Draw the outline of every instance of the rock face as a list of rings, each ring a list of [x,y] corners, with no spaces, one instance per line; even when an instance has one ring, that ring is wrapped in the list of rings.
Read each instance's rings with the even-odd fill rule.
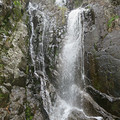
[[[20,1],[17,3],[10,0],[4,0],[0,1],[0,14],[2,14],[2,16],[0,16],[0,119],[9,120],[25,120],[25,105],[26,97],[25,90],[27,74],[27,65],[28,47],[28,29],[26,24],[25,21],[27,21],[27,15],[25,15],[23,11],[25,8],[25,4],[27,4]]]
[[[94,89],[91,95],[95,100],[101,106],[107,111],[112,114],[120,117],[119,111],[118,113],[116,112],[120,110],[119,109],[119,100],[114,103],[115,102],[110,102],[104,101],[103,96],[99,95],[103,93],[107,95],[111,98],[111,97],[115,97],[117,100],[120,96],[120,92],[117,90],[120,89],[120,62],[120,56],[119,58],[120,51],[119,47],[120,43],[120,22],[119,24],[120,18],[119,14],[120,8],[119,10],[119,5],[118,3],[116,7],[115,4],[111,1],[98,1],[100,0],[92,2],[86,6],[93,10],[94,17],[91,20],[95,22],[87,22],[90,24],[87,24],[89,29],[88,30],[86,26],[85,45],[85,67],[86,71],[87,83],[92,86],[97,90],[101,92],[102,93],[98,93],[97,94]],[[93,95],[94,91],[96,94]],[[89,89],[88,92],[89,94]],[[108,108],[109,105],[109,110]]]
[[[36,0],[32,0],[29,5],[28,9],[30,16],[31,33],[30,38],[30,57],[31,61],[29,61],[29,77],[28,77],[26,89],[27,89],[27,98],[28,106],[31,110],[31,116],[36,120],[49,120],[48,113],[50,110],[50,106],[53,102],[54,104],[55,96],[55,91],[54,86],[57,87],[57,82],[56,77],[58,73],[57,72],[58,56],[60,48],[61,49],[59,45],[61,44],[62,39],[63,39],[66,28],[66,18],[65,16],[67,9],[66,7],[61,7],[55,6],[54,2],[53,1],[45,0],[41,0],[40,2]],[[29,120],[30,119],[30,115],[28,115]]]

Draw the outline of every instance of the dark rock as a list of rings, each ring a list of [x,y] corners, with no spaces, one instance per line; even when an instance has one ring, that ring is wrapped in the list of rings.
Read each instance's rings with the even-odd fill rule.
[[[17,78],[13,80],[12,85],[20,86],[21,87],[25,87],[26,83],[26,77],[25,73],[21,72],[19,72],[19,78]]]
[[[76,9],[74,8],[80,7],[83,1],[84,0],[67,0],[67,6],[69,10]]]
[[[112,114],[113,115],[120,117],[120,113],[119,115],[120,111],[120,98],[115,98],[111,96],[109,96],[104,93],[102,93],[94,89],[94,88],[90,86],[86,88],[87,90],[87,91],[98,104],[108,112]]]
[[[98,91],[96,92],[90,88],[88,91],[97,103],[107,111],[112,114],[117,116],[120,117],[119,110],[119,99],[116,99],[117,97],[119,98],[120,96],[120,92],[118,91],[120,88],[120,68],[120,48],[119,50],[120,42],[120,28],[118,20],[113,21],[111,24],[115,23],[116,25],[111,27],[110,30],[111,28],[110,32],[108,29],[108,21],[114,16],[119,15],[119,6],[115,7],[111,5],[111,2],[107,1],[98,1],[94,0],[94,2],[91,0],[91,4],[87,5],[88,6],[93,10],[94,14],[94,19],[95,17],[93,24],[88,25],[88,27],[85,32],[85,66],[86,78],[86,83],[93,86]],[[113,101],[110,101],[107,96],[111,96],[111,97]],[[119,1],[116,0],[117,4],[119,5]],[[101,94],[103,93],[107,94],[105,95]],[[88,28],[92,28],[93,29],[88,29]],[[120,118],[115,118],[118,119]]]
[[[10,92],[12,88],[12,85],[9,83],[5,83],[3,84]]]
[[[119,47],[120,43],[119,44],[120,35],[119,37],[120,32],[118,31],[113,31],[113,32],[107,35],[101,45],[102,45],[102,47],[100,51],[96,52],[95,51],[93,56],[89,55],[89,60],[90,64],[89,69],[90,69],[89,74],[90,79],[92,80],[92,84],[96,89],[101,91],[102,92],[112,95],[115,97],[120,97],[120,94],[118,90],[120,85],[119,83],[120,81],[120,76],[119,72],[120,64],[120,57],[119,55],[120,51]]]
[[[72,110],[70,114],[69,112],[68,119],[69,120],[97,120],[94,118],[86,116],[84,112],[83,111],[73,110]]]

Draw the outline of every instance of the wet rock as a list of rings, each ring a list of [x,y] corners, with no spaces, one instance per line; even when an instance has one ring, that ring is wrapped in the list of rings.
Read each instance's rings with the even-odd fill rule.
[[[86,83],[91,85],[96,89],[102,93],[104,93],[109,96],[114,97],[120,97],[120,94],[118,90],[120,85],[120,78],[119,74],[120,62],[120,57],[119,55],[120,51],[119,47],[120,43],[119,44],[120,35],[119,37],[120,32],[120,28],[119,23],[117,19],[112,21],[111,24],[111,28],[108,24],[108,20],[109,22],[112,18],[112,16],[120,15],[119,14],[119,7],[116,7],[115,9],[114,5],[113,7],[110,1],[98,1],[94,0],[94,2],[91,0],[92,1],[91,3],[86,6],[88,6],[93,10],[94,14],[94,24],[89,24],[88,27],[93,29],[86,29],[85,38],[85,68],[86,74],[87,80],[86,78]],[[119,106],[119,100],[117,100],[113,102],[110,102],[105,96],[105,100],[102,95],[101,97],[98,95],[101,98],[98,98],[97,103],[101,106],[107,111],[114,115],[119,116],[119,113],[116,112],[119,111],[119,107],[117,107],[115,109],[114,111],[112,106]],[[97,100],[96,96],[97,96],[94,92],[92,93],[91,93],[93,98],[95,97]],[[88,92],[92,91],[89,88]],[[115,24],[117,25],[112,25]],[[105,101],[105,106],[104,104]],[[99,7],[99,11],[98,9]]]
[[[71,111],[71,112],[68,117],[68,120],[97,120],[94,118],[89,118],[88,115],[87,117],[83,111],[72,110],[74,111]]]
[[[64,37],[66,21],[66,17],[65,16],[67,12],[67,8],[65,6],[63,7],[54,6],[49,0],[42,0],[39,2],[38,0],[34,1],[33,0],[30,2],[34,3],[32,2],[38,3],[39,6],[37,10],[31,11],[30,10],[31,16],[29,17],[33,17],[32,21],[34,26],[34,33],[32,41],[33,49],[33,53],[32,58],[35,62],[32,66],[30,63],[30,69],[29,78],[27,81],[27,102],[29,103],[28,105],[31,110],[31,114],[34,116],[33,119],[38,120],[49,120],[49,117],[47,113],[47,108],[49,112],[49,106],[49,105],[53,103],[54,103],[55,99],[55,92],[54,88],[51,84],[51,83],[55,84],[56,75],[56,66],[59,53],[58,48],[59,50],[59,45],[61,41],[61,37],[62,39]],[[42,96],[44,96],[42,93],[45,91],[42,89],[46,89],[45,96],[45,98]],[[52,103],[48,103],[48,99],[49,100],[52,101]],[[48,91],[48,93],[46,96],[46,92]],[[47,107],[45,107],[47,103],[48,105]],[[32,4],[35,6],[36,6],[36,4]],[[44,86],[43,84],[45,83],[46,85]],[[49,93],[50,99],[48,96]],[[44,70],[43,69],[45,69],[45,73]],[[43,83],[41,82],[42,80],[43,82]],[[40,14],[43,13],[45,14]]]
[[[119,41],[120,37],[119,36],[120,32],[118,31],[113,31],[113,32],[108,34],[102,42],[101,46],[102,48],[98,52],[94,52],[94,57],[93,55],[89,55],[90,63],[90,69],[89,74],[92,81],[92,85],[95,86],[96,89],[101,91],[102,92],[109,94],[115,97],[119,97],[120,95],[119,91],[118,90],[120,85],[119,84],[120,80],[119,79],[120,75],[119,72],[120,60],[119,62],[120,57],[119,55],[120,51],[119,46],[120,45]],[[94,68],[94,72],[93,70]]]
[[[88,87],[90,86],[86,87],[88,93],[84,93],[83,99],[84,103],[83,101],[83,107],[84,111],[89,117],[92,116],[96,117],[97,119],[101,119],[100,118],[104,120],[119,120],[120,118],[116,116],[111,114],[108,112],[97,103],[97,101],[96,101],[88,94],[89,92]]]
[[[96,102],[103,108],[110,113],[116,116],[120,117],[120,113],[119,115],[120,111],[120,98],[115,98],[111,96],[109,96],[94,89],[94,88],[90,86],[86,88],[88,93],[89,93]]]

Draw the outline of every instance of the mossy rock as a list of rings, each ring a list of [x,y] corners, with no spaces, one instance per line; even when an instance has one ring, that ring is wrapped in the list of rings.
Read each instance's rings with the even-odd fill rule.
[[[110,0],[111,3],[116,6],[120,5],[120,0]]]
[[[80,7],[83,1],[84,0],[74,0],[74,4],[75,8]]]
[[[0,107],[6,107],[9,100],[9,92],[4,86],[0,86]]]

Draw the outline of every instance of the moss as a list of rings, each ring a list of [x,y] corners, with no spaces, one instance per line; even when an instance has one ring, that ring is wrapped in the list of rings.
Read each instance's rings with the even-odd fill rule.
[[[27,103],[26,106],[25,114],[26,116],[26,120],[32,120],[34,116],[33,115],[31,111],[32,111],[29,105],[29,103]]]
[[[14,6],[13,11],[15,21],[19,21],[21,19],[22,15],[22,11],[20,10],[22,10],[22,6],[20,1],[18,0],[14,0],[13,3]]]
[[[94,43],[94,48],[97,52],[98,50],[97,43]]]
[[[75,0],[74,2],[75,8],[80,7],[81,3],[82,5],[83,0]]]
[[[114,114],[119,114],[120,110],[120,102],[115,102],[113,105],[112,103],[111,110],[113,114],[116,113]]]
[[[27,26],[29,22],[29,16],[27,12],[25,12],[26,16],[25,23]]]
[[[26,69],[26,74],[30,73],[29,72],[29,66],[27,64]]]
[[[14,0],[13,3],[13,8],[9,9],[6,8],[4,11],[6,11],[5,14],[4,13],[1,17],[0,15],[0,33],[3,37],[4,33],[6,36],[11,36],[12,32],[16,29],[16,25],[19,20],[21,19],[24,12],[24,9],[23,8],[20,0]]]
[[[4,63],[3,65],[1,61],[0,66],[0,85],[2,85],[4,81]]]
[[[120,5],[120,0],[110,0],[110,2],[113,3],[111,4],[116,6]]]
[[[107,26],[108,24],[108,28],[111,28],[113,24],[114,21],[120,17],[117,15],[112,17],[109,19]]]
[[[9,100],[9,94],[7,93],[5,94],[1,92],[1,89],[0,92],[0,107],[6,107]]]
[[[65,24],[66,21],[65,14],[67,10],[68,9],[64,6],[60,7],[57,8],[61,11],[62,24]]]

